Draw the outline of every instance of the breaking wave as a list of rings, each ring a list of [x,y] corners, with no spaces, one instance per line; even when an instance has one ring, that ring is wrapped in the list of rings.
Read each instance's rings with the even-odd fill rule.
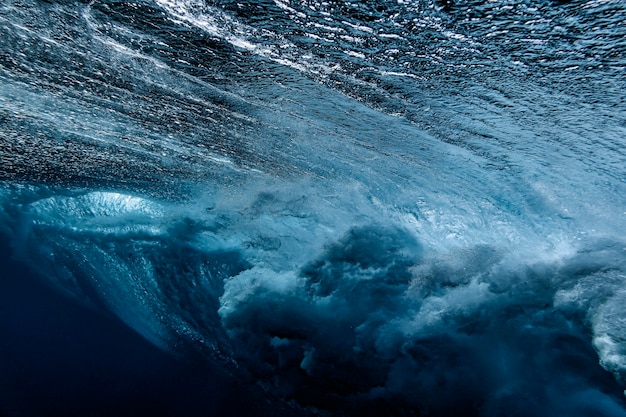
[[[625,416],[626,356],[626,175],[624,86],[626,9],[621,1],[458,2],[406,1],[274,1],[244,2],[187,0],[59,2],[11,1],[0,6],[0,180],[0,231],[10,239],[16,258],[32,266],[58,288],[83,304],[112,313],[157,346],[183,359],[211,362],[297,415]]]

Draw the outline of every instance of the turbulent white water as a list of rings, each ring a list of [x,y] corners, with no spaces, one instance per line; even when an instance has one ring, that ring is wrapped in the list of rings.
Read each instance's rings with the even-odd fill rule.
[[[272,401],[286,401],[299,412],[338,415],[625,415],[626,341],[626,7],[622,1],[445,1],[276,1],[240,2],[191,0],[48,2],[13,0],[0,4],[0,228],[11,240],[17,257],[30,263],[65,292],[115,314],[155,344],[174,353],[220,363],[233,374],[252,378]]]

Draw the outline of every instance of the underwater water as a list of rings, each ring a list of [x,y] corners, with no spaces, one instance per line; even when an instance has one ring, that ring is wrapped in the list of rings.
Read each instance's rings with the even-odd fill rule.
[[[0,3],[0,315],[0,415],[282,415],[305,416],[626,416],[626,346],[626,4],[622,0],[446,1],[438,0],[320,1],[138,0],[6,0]]]

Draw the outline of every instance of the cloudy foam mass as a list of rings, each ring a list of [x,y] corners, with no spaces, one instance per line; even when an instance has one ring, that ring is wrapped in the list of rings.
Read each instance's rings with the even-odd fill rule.
[[[179,206],[111,193],[46,198],[31,202],[20,251],[23,259],[36,259],[47,274],[56,273],[58,284],[110,309],[151,340],[172,352],[198,352],[285,401],[296,401],[303,413],[312,411],[342,415],[410,415],[418,410],[425,415],[623,415],[623,401],[614,385],[624,379],[623,322],[619,320],[624,298],[623,243],[607,240],[580,242],[571,250],[529,257],[484,244],[446,251],[424,246],[415,230],[406,223],[371,221],[335,234],[318,230],[320,219],[334,219],[319,208],[307,214],[306,205],[286,192],[263,190],[251,199],[224,200],[199,211],[200,202]],[[302,241],[293,240],[294,230],[301,230]]]

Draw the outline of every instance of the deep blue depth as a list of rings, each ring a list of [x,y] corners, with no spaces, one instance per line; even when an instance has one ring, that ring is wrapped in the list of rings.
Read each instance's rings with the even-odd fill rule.
[[[157,348],[110,314],[81,305],[61,294],[44,279],[13,259],[5,236],[0,243],[0,354],[0,416],[135,416],[140,415],[163,416],[230,416],[255,415],[270,416],[283,407],[270,407],[258,393],[249,387],[249,382],[239,380],[208,364],[177,359]],[[290,411],[285,409],[280,415],[289,415]]]

